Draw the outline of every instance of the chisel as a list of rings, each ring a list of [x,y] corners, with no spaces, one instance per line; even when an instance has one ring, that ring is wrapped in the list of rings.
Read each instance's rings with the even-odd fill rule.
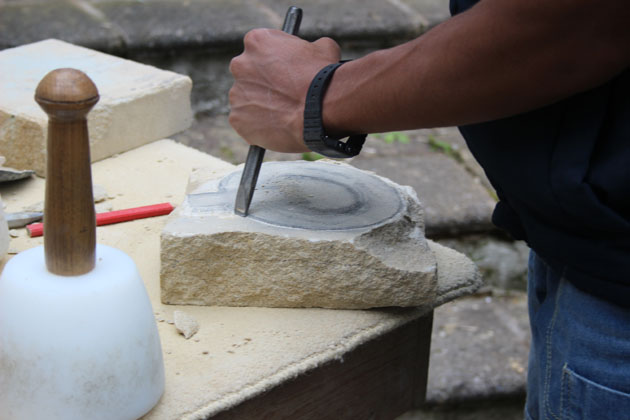
[[[234,210],[235,214],[245,217],[247,216],[264,156],[265,149],[258,146],[252,145],[249,149],[240,182],[236,197]],[[302,17],[302,9],[292,6],[287,11],[282,29],[282,31],[297,36]]]

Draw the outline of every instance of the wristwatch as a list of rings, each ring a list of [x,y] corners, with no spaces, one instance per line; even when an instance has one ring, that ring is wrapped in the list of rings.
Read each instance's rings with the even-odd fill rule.
[[[340,140],[346,136],[340,137],[329,136],[325,131],[323,126],[322,109],[323,97],[328,86],[336,69],[347,61],[342,61],[328,65],[318,72],[310,84],[305,101],[303,138],[306,146],[311,150],[327,157],[338,158],[348,158],[358,155],[365,141],[367,134],[358,134],[350,135],[345,142]]]

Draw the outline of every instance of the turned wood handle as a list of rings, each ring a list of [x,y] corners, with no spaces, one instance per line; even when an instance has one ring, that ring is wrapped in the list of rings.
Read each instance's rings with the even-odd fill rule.
[[[78,70],[65,68],[52,71],[43,78],[36,89],[35,100],[48,115],[47,159],[45,205],[44,215],[45,225],[44,247],[47,268],[51,273],[68,276],[84,274],[92,270],[95,264],[96,226],[92,187],[88,131],[86,115],[99,100],[97,88],[87,75]]]

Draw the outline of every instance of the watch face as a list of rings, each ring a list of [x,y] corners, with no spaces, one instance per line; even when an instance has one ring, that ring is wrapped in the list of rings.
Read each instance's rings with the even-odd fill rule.
[[[248,218],[271,225],[308,230],[333,230],[337,231],[369,228],[383,223],[399,214],[405,207],[404,201],[398,188],[379,177],[344,164],[325,162],[298,162],[268,162],[263,164],[257,183],[257,187],[250,208]],[[193,208],[195,213],[212,212],[224,207],[231,209],[242,171],[237,171],[228,175],[220,181],[216,193],[192,195],[188,196],[188,204]]]

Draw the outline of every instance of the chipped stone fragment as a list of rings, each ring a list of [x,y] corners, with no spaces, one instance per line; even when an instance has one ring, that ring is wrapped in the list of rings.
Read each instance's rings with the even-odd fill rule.
[[[35,172],[32,170],[17,170],[12,168],[4,167],[3,168],[0,163],[0,183],[4,182],[13,181],[26,178],[32,176]]]
[[[98,184],[93,184],[92,188],[93,190],[93,194],[94,202],[96,203],[100,203],[108,199],[109,197],[105,188],[105,187],[102,186]]]
[[[198,332],[199,328],[199,324],[193,317],[182,311],[176,310],[173,314],[174,320],[174,324],[177,330],[187,339],[191,338],[193,336]]]
[[[391,306],[416,306],[430,303],[435,299],[436,261],[424,236],[423,210],[414,190],[339,162],[326,161],[302,162],[270,162],[263,165],[248,217],[233,215],[234,199],[241,176],[240,169],[220,179],[200,180],[200,170],[194,176],[185,201],[169,218],[161,236],[161,294],[163,303],[227,306],[312,307],[351,309]]]

